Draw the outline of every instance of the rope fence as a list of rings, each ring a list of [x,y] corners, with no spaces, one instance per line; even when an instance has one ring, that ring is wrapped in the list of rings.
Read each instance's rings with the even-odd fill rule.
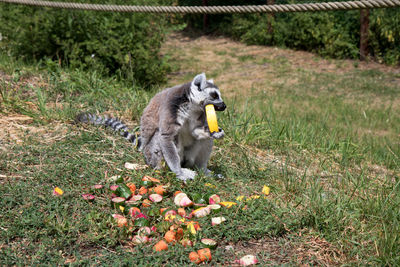
[[[0,0],[0,2],[13,4],[17,4],[44,7],[70,9],[99,11],[118,12],[141,13],[169,13],[192,14],[215,14],[238,13],[268,13],[291,12],[321,11],[346,10],[380,8],[400,7],[400,0],[374,0],[356,1],[334,2],[313,3],[299,4],[287,4],[265,5],[230,6],[143,6],[121,5],[90,4],[82,3],[59,2],[30,0]]]

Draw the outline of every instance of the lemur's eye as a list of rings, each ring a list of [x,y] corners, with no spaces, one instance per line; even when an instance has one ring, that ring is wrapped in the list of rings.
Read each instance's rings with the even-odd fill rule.
[[[216,92],[212,92],[211,94],[210,92],[210,97],[214,99],[218,99],[219,97],[217,93]]]

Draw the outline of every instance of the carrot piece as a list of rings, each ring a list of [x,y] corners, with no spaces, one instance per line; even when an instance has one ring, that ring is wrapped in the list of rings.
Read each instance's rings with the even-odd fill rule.
[[[185,247],[191,247],[193,246],[193,242],[191,240],[187,239],[183,239],[180,241],[181,245],[183,245]]]
[[[205,249],[201,249],[197,251],[198,254],[201,261],[201,262],[206,261],[211,261],[212,258],[210,249],[208,248],[203,248]]]
[[[136,207],[132,207],[129,209],[129,213],[133,218],[136,214],[141,213],[140,209]]]
[[[144,186],[140,188],[138,193],[141,195],[147,194],[148,191]]]
[[[166,189],[161,185],[157,185],[159,186],[154,187],[154,192],[160,195],[163,195],[166,191]]]
[[[180,240],[183,236],[183,229],[182,228],[178,228],[176,234],[175,238],[177,239],[175,240]]]
[[[183,217],[187,216],[186,215],[186,212],[184,208],[178,208],[178,210],[177,210],[179,215]]]
[[[171,231],[167,231],[164,237],[164,239],[165,239],[167,243],[175,242],[176,240],[176,234],[175,232],[170,230]]]
[[[168,245],[164,240],[160,240],[160,241],[156,243],[153,247],[153,248],[155,251],[159,251],[168,250]]]
[[[133,183],[127,183],[126,185],[128,186],[132,194],[135,194],[136,188],[135,184]]]
[[[200,257],[198,253],[193,251],[194,252],[191,252],[189,253],[189,257],[190,261],[195,263],[197,264],[201,263]]]
[[[152,203],[149,199],[145,199],[144,201],[143,199],[142,206],[145,207],[150,207]]]
[[[151,181],[155,183],[160,183],[160,180],[157,179],[149,176],[144,176],[142,179],[142,181]]]
[[[160,214],[164,214],[162,213],[168,209],[169,208],[160,208]]]

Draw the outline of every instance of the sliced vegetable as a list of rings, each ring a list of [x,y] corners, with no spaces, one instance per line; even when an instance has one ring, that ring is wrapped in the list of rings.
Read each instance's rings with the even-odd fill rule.
[[[142,213],[141,212],[139,208],[135,207],[131,207],[129,210],[129,215],[134,218],[136,218],[138,214]]]
[[[139,206],[141,202],[139,201],[143,198],[142,197],[141,195],[134,195],[130,197],[130,199],[125,202],[128,207],[135,207]]]
[[[246,197],[246,201],[249,201],[260,198],[260,195],[252,195],[247,198]]]
[[[211,261],[212,259],[211,252],[209,248],[203,248],[205,249],[201,249],[197,251],[198,254],[201,261],[202,262],[207,261]]]
[[[119,209],[120,206],[124,206],[125,204],[125,198],[121,197],[115,197],[111,199],[112,203],[114,207],[115,208]]]
[[[144,195],[147,194],[148,191],[146,187],[142,186],[139,190],[138,192],[140,195]]]
[[[189,255],[189,257],[190,261],[197,264],[201,263],[200,257],[198,253],[193,251],[194,252],[190,252]]]
[[[175,215],[178,213],[174,210],[168,210],[164,212],[164,216],[166,217],[170,215]]]
[[[127,185],[130,190],[132,194],[135,194],[136,189],[136,185],[133,183],[127,183]]]
[[[201,243],[202,243],[204,247],[212,249],[215,249],[217,246],[217,242],[215,240],[206,238],[202,238],[204,239],[201,239]]]
[[[237,203],[233,202],[220,202],[219,205],[229,208],[233,206],[233,205],[237,205]]]
[[[137,231],[137,235],[142,236],[147,236],[151,234],[151,229],[148,227],[147,226],[139,228],[138,233]]]
[[[253,255],[248,255],[244,256],[240,259],[238,263],[239,263],[239,265],[243,266],[247,266],[257,264],[258,262],[257,258]]]
[[[269,187],[265,185],[264,184],[262,191],[263,194],[265,195],[269,195],[270,193],[270,187]]]
[[[160,180],[157,179],[149,176],[144,176],[142,179],[142,181],[150,181],[156,183],[160,183]]]
[[[116,185],[111,185],[110,188],[111,191],[114,191],[120,186]]]
[[[164,212],[168,210],[168,208],[160,208],[160,211],[159,211],[162,216]]]
[[[175,232],[170,230],[169,232],[168,230],[164,236],[164,238],[168,244],[169,243],[176,242],[176,234]]]
[[[180,193],[184,193],[181,191],[177,191],[174,193],[174,197]]]
[[[193,215],[197,218],[205,217],[206,216],[210,214],[211,210],[212,209],[208,206],[206,207],[202,207],[197,209],[192,212]]]
[[[177,210],[179,215],[183,217],[187,216],[186,215],[186,212],[184,208],[178,208],[178,210]]]
[[[83,199],[90,201],[93,201],[95,198],[95,196],[91,194],[82,194]]]
[[[155,203],[161,202],[163,198],[161,195],[157,194],[151,194],[149,197],[150,200]]]
[[[213,217],[211,220],[211,222],[212,226],[220,224],[225,221],[226,221],[226,218],[221,216],[222,217]]]
[[[183,239],[179,242],[185,247],[191,247],[193,246],[193,242],[191,240],[187,239]]]
[[[132,163],[126,162],[124,166],[126,168],[130,170],[140,170],[145,169],[149,166],[146,165],[143,165],[135,163]]]
[[[122,227],[127,226],[128,222],[128,221],[123,215],[117,214],[112,214],[112,216],[115,220],[117,224],[118,227]]]
[[[120,197],[123,197],[127,199],[132,195],[132,193],[130,189],[127,185],[120,183],[122,184],[119,184],[117,189],[115,190],[115,194]]]
[[[200,224],[199,226],[198,222],[192,221],[188,222],[187,221],[186,225],[192,235],[196,235],[197,231],[200,230]]]
[[[153,188],[153,189],[155,193],[160,195],[164,195],[165,192],[166,194],[166,189],[163,187],[165,186],[159,185]]]
[[[181,239],[182,238],[184,233],[182,228],[180,226],[176,231],[176,235],[175,237],[177,241]]]
[[[145,235],[134,235],[132,239],[133,243],[138,244],[144,244],[148,242],[149,242],[149,238]]]
[[[97,185],[93,185],[92,188],[94,190],[98,190],[103,189],[104,186],[100,184],[95,184]]]
[[[242,196],[239,196],[235,199],[238,201],[243,201],[243,200],[245,196],[241,195]]]
[[[188,197],[185,193],[180,193],[175,196],[174,201],[175,205],[182,207],[187,207],[193,205],[193,203]]]
[[[143,199],[142,206],[145,207],[150,207],[152,203],[149,199],[145,199],[144,201]]]
[[[62,194],[64,193],[62,189],[58,187],[55,187],[53,191],[53,195],[58,196],[64,195]]]
[[[168,250],[168,244],[163,240],[161,240],[153,246],[153,248],[155,251],[159,251]]]
[[[221,200],[219,196],[216,194],[214,194],[210,196],[209,199],[209,204],[217,204],[221,202]]]

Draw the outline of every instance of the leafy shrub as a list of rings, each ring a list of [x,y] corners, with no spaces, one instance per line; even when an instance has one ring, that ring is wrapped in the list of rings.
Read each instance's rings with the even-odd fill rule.
[[[336,58],[358,58],[359,54],[360,33],[360,10],[348,11],[311,12],[297,13],[277,13],[272,16],[265,14],[229,14],[209,16],[209,31],[219,32],[249,44],[273,45],[316,52],[321,55]],[[369,48],[371,55],[381,61],[391,64],[400,64],[400,10],[396,8],[388,9],[372,9],[370,17],[370,35]],[[254,0],[243,2],[220,0],[214,0],[211,5],[258,5],[265,4],[266,0]],[[202,15],[187,15],[186,19],[192,27],[202,28]],[[180,0],[180,5],[202,5],[200,0]],[[301,3],[310,1],[304,0],[298,1],[276,0],[275,4]],[[268,24],[272,25],[273,31],[268,31]]]
[[[123,79],[138,83],[144,87],[163,81],[168,67],[165,60],[159,55],[160,47],[165,35],[167,25],[167,21],[164,16],[145,14],[83,11],[75,10],[54,9],[1,4],[0,9],[0,31],[3,37],[3,43],[2,48],[7,50],[13,56],[23,58],[29,61],[50,58],[70,68],[92,69],[111,75],[116,74]],[[116,0],[111,3],[128,5],[143,4],[137,0],[124,1]],[[161,3],[161,0],[146,1],[146,4],[154,4]],[[99,0],[95,0],[91,3],[99,3]]]
[[[370,50],[371,54],[379,60],[391,64],[400,64],[400,8],[392,9],[376,9],[371,12],[370,21]]]

